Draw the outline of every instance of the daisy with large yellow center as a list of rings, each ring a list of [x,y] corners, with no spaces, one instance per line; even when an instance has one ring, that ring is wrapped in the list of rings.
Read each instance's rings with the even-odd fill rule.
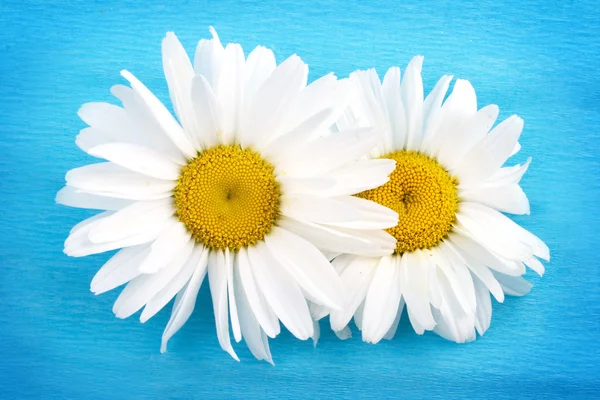
[[[125,318],[142,309],[141,322],[147,321],[175,297],[172,313],[162,338],[162,352],[175,332],[180,329],[192,313],[202,280],[208,275],[219,343],[233,358],[238,359],[230,340],[230,327],[237,343],[243,338],[254,356],[272,363],[267,338],[280,334],[280,321],[299,339],[317,338],[316,310],[344,308],[345,292],[329,260],[342,252],[366,256],[382,256],[394,252],[395,238],[381,230],[397,225],[397,212],[354,195],[385,183],[396,165],[393,160],[364,160],[378,139],[370,129],[350,129],[329,135],[329,129],[346,107],[349,83],[328,74],[307,86],[308,67],[295,54],[277,66],[272,51],[259,46],[246,57],[238,43],[223,47],[213,29],[213,39],[199,41],[193,65],[175,35],[169,32],[163,42],[163,65],[177,121],[154,95],[127,70],[121,73],[131,86],[116,85],[110,91],[122,102],[122,107],[106,103],[87,103],[78,113],[89,126],[77,137],[76,144],[89,154],[109,161],[70,170],[66,176],[67,186],[57,194],[57,201],[68,206],[106,210],[74,227],[65,243],[65,254],[77,257],[120,249],[95,275],[90,288],[96,295],[127,283],[112,308],[118,318]]]
[[[390,256],[368,257],[345,254],[332,261],[348,292],[350,301],[344,309],[331,311],[331,327],[342,339],[349,336],[348,324],[352,316],[365,341],[373,343],[393,337],[405,305],[410,322],[417,333],[432,330],[449,340],[463,342],[475,339],[476,333],[483,334],[490,325],[492,311],[490,293],[501,303],[505,294],[524,295],[532,287],[522,276],[527,266],[541,275],[545,269],[537,258],[549,260],[549,250],[542,241],[506,217],[503,213],[529,214],[528,200],[518,184],[529,164],[503,167],[506,160],[519,149],[518,139],[523,126],[522,120],[514,115],[492,128],[498,115],[498,106],[490,105],[477,110],[475,92],[468,81],[458,79],[451,94],[444,100],[452,76],[443,76],[424,100],[421,74],[422,57],[416,57],[409,64],[402,79],[398,68],[389,69],[382,83],[374,70],[353,72],[350,77],[354,95],[346,114],[336,123],[339,130],[352,126],[376,126],[380,144],[371,154],[372,159],[390,159],[397,163],[387,184],[359,193],[357,197],[371,200],[399,213],[399,224],[385,230],[396,239],[395,252]]]

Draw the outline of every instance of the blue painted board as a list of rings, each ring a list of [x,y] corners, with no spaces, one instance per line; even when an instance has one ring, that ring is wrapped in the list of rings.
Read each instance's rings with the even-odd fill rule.
[[[600,396],[600,271],[597,253],[600,221],[600,87],[600,13],[597,1],[383,1],[223,1],[124,2],[2,0],[0,7],[0,399],[300,398],[587,398]],[[527,297],[494,304],[493,325],[484,337],[471,344],[456,345],[431,334],[416,336],[404,319],[394,340],[376,345],[363,344],[358,337],[341,343],[323,326],[323,336],[317,349],[284,333],[271,343],[276,367],[255,361],[243,345],[237,347],[243,363],[237,363],[218,347],[207,286],[203,286],[194,316],[172,340],[168,354],[159,354],[160,336],[168,318],[168,308],[143,326],[135,317],[118,321],[110,311],[118,292],[95,297],[88,290],[91,279],[108,254],[73,260],[62,254],[62,243],[72,225],[92,213],[54,205],[54,195],[62,185],[66,170],[92,161],[74,146],[75,135],[84,126],[75,113],[87,101],[112,101],[108,89],[120,80],[119,71],[127,67],[166,102],[168,95],[161,67],[160,42],[166,30],[174,30],[191,55],[198,39],[208,36],[208,25],[214,25],[224,41],[240,42],[247,52],[259,43],[275,50],[279,61],[296,52],[311,66],[310,80],[334,70],[341,77],[358,68],[376,67],[382,73],[391,65],[405,66],[413,55],[425,55],[424,78],[428,91],[440,75],[448,73],[473,81],[481,104],[498,103],[504,117],[517,112],[526,122],[517,163],[532,155],[533,162],[522,183],[531,201],[532,215],[515,219],[545,240],[552,250],[552,261]]]

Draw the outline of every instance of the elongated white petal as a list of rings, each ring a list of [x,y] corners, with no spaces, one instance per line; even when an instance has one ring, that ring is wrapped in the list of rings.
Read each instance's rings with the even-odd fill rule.
[[[191,142],[181,127],[167,109],[153,93],[134,76],[129,72],[124,70],[120,72],[122,76],[129,81],[132,87],[138,94],[146,105],[152,112],[163,131],[171,140],[187,157],[191,158],[196,156],[196,150]]]
[[[421,147],[422,135],[423,95],[423,84],[421,76],[421,71],[423,60],[423,56],[416,56],[411,60],[406,69],[402,80],[401,91],[402,100],[405,110],[407,129],[406,149],[415,150]]]
[[[477,304],[478,304],[476,316],[475,326],[479,334],[482,335],[486,332],[489,327],[491,323],[492,309],[490,294],[487,288],[480,279],[474,276],[473,278],[477,299]]]
[[[279,333],[280,329],[279,322],[275,314],[273,313],[256,284],[246,249],[243,248],[239,250],[237,257],[239,277],[250,307],[261,327],[269,337],[275,338]],[[256,262],[262,262],[260,260]]]
[[[396,316],[392,325],[388,331],[383,337],[384,340],[390,340],[394,337],[398,327],[400,320],[405,305],[405,301],[401,297],[400,302]]]
[[[387,72],[382,83],[382,95],[387,113],[387,120],[389,123],[389,139],[384,137],[384,139],[388,147],[383,149],[386,153],[396,149],[401,149],[406,145],[407,129],[405,109],[402,98],[401,89],[401,76],[400,69],[396,67],[392,67]]]
[[[507,119],[498,125],[466,154],[456,169],[456,173],[460,178],[460,186],[464,188],[469,187],[483,181],[497,172],[508,158],[517,142],[523,128],[523,120],[515,115]]]
[[[418,256],[414,253],[403,253],[399,266],[401,291],[406,303],[407,310],[410,312],[409,316],[412,323],[415,319],[421,327],[426,330],[431,330],[435,326],[435,322],[431,313],[431,308],[429,304],[429,293],[428,278],[430,273],[429,266],[421,262]]]
[[[168,32],[162,42],[162,51],[163,67],[169,90],[170,97],[175,112],[188,137],[196,149],[200,148],[196,133],[198,129],[191,102],[191,85],[194,75],[194,71],[189,58],[185,50],[173,32]]]
[[[385,231],[379,230],[367,230],[361,231],[335,227],[330,227],[306,221],[298,221],[284,217],[278,221],[278,225],[310,241],[321,250],[336,253],[346,253],[367,256],[381,256],[390,255],[396,247],[396,239]]]
[[[381,258],[366,296],[362,329],[363,342],[375,343],[379,342],[392,326],[398,311],[400,299],[402,294],[400,282],[400,269],[397,257],[390,256]]]
[[[181,223],[173,219],[173,223],[169,228],[164,230],[151,245],[150,252],[146,258],[140,266],[140,270],[144,273],[154,273],[169,266],[170,261],[192,244],[194,243],[194,239],[192,239],[185,226]]]
[[[181,290],[178,294],[174,303],[171,316],[163,333],[161,343],[161,353],[166,352],[169,339],[184,325],[191,315],[194,309],[198,292],[206,274],[207,269],[205,264],[199,263],[189,281]]]
[[[533,285],[531,283],[521,276],[508,276],[498,272],[492,271],[494,276],[500,284],[505,294],[512,296],[523,296],[527,294],[531,289]]]
[[[95,195],[79,191],[71,187],[66,186],[59,191],[56,196],[56,202],[63,205],[73,207],[80,208],[104,210],[119,210],[133,203],[129,200],[127,200]]]
[[[243,97],[244,84],[243,75],[245,59],[242,48],[239,44],[229,43],[225,48],[218,81],[214,87],[221,109],[222,114],[221,121],[222,122],[221,129],[217,134],[221,143],[228,144],[232,143],[237,132],[241,130],[240,122],[241,104]]]
[[[317,303],[335,309],[341,309],[345,302],[345,293],[340,280],[329,262],[311,243],[284,229],[277,227],[273,227],[269,235],[265,236],[265,242],[270,252],[307,293],[315,299]]]
[[[236,297],[239,294],[235,292],[234,273],[234,268],[237,268],[237,258],[230,253],[229,249],[226,249],[224,253],[225,257],[225,265],[227,269],[227,288],[229,308],[232,329],[236,342],[240,342],[242,338],[237,306]]]
[[[113,311],[118,318],[127,318],[142,308],[147,303],[175,277],[189,257],[193,248],[192,244],[188,243],[187,247],[176,256],[170,260],[170,266],[155,274],[143,274],[130,281],[117,299],[113,307]]]
[[[346,264],[343,270],[340,274],[340,278],[350,300],[342,310],[332,310],[330,320],[332,330],[337,331],[342,330],[349,322],[359,306],[364,301],[374,276],[378,268],[379,258],[354,257],[349,258],[339,257],[331,262],[335,267],[342,263]]]
[[[123,239],[127,237],[147,231],[170,218],[175,212],[171,198],[144,202],[136,202],[118,211],[109,217],[106,218],[91,229],[88,235],[89,240],[94,243],[101,243]]]
[[[306,301],[298,285],[293,279],[271,254],[264,244],[258,244],[257,246],[248,248],[248,254],[253,273],[257,283],[269,304],[277,316],[293,335],[302,340],[312,337],[314,331],[313,325]]]
[[[155,151],[139,145],[123,143],[110,143],[102,144],[91,148],[87,151],[91,155],[105,159],[132,171],[138,172],[151,177],[168,180],[175,180],[179,177],[180,169],[178,165],[161,155]]]
[[[278,167],[279,173],[297,177],[309,177],[324,173],[335,169],[366,155],[377,144],[377,138],[372,128],[359,128],[338,133],[334,133],[326,137],[319,138],[298,149],[295,156],[281,161]]]
[[[308,69],[306,65],[298,56],[293,55],[277,66],[266,80],[256,94],[256,98],[261,100],[253,103],[248,112],[252,119],[246,119],[244,129],[245,142],[249,144],[261,145],[269,141],[271,137],[277,130],[280,120],[283,115],[282,111],[306,84]]]
[[[227,266],[225,263],[225,256],[222,250],[210,253],[208,263],[208,274],[210,287],[212,298],[215,321],[218,340],[221,348],[231,355],[237,362],[239,359],[231,345],[229,333],[229,318],[228,309],[227,286]]]
[[[141,274],[139,270],[139,266],[142,261],[147,255],[149,251],[149,245],[140,245],[122,249],[109,259],[97,273],[92,280],[90,287],[91,291],[97,295],[113,289],[128,282]]]
[[[255,316],[249,301],[244,290],[242,280],[240,273],[242,268],[246,267],[246,265],[240,266],[239,259],[236,259],[233,270],[233,277],[236,305],[238,311],[239,321],[241,333],[248,347],[256,359],[266,361],[273,364],[266,336]]]
[[[511,184],[504,186],[487,186],[479,187],[469,190],[464,191],[461,195],[466,201],[479,203],[502,212],[514,214],[530,214],[530,209],[529,202],[524,192],[518,184]]]
[[[383,229],[395,226],[398,221],[398,217],[397,213],[376,203],[367,200],[349,196],[343,196],[336,198],[326,198],[315,196],[297,194],[295,195],[285,196],[282,200],[282,207],[281,211],[283,215],[296,219],[348,228],[367,229]]]
[[[206,77],[209,84],[215,86],[220,74],[224,53],[224,49],[214,28],[210,27],[210,32],[212,36],[212,39],[203,39],[198,42],[194,60],[194,70],[196,74]]]
[[[170,197],[171,191],[175,186],[177,182],[157,179],[135,172],[131,171],[112,163],[98,163],[70,170],[66,175],[66,180],[67,186],[94,194],[99,193],[106,193],[107,196],[124,199],[139,200],[146,200]]]
[[[195,271],[199,268],[201,274],[205,274],[207,265],[208,254],[208,250],[201,246],[195,246],[190,256],[181,269],[169,283],[162,288],[146,305],[140,317],[141,323],[145,322],[153,316],[165,306],[190,280]]]

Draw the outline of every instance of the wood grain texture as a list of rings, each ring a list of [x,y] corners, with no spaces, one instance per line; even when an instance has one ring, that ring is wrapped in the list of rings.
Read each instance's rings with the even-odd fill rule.
[[[120,2],[3,0],[0,4],[0,399],[59,399],[316,398],[567,398],[599,396],[598,369],[600,365],[600,271],[598,266],[600,93],[599,11],[596,1],[424,1],[286,1],[258,4],[252,1],[175,2],[159,5],[141,1]],[[404,319],[394,340],[373,346],[362,343],[358,337],[341,343],[322,325],[323,337],[317,349],[284,333],[271,343],[276,367],[255,361],[242,344],[236,348],[243,362],[232,361],[218,346],[207,285],[203,286],[194,316],[172,340],[168,354],[159,354],[160,335],[170,313],[167,309],[144,325],[134,317],[118,321],[110,311],[117,292],[95,297],[88,290],[90,279],[108,255],[71,259],[62,254],[62,243],[71,226],[91,213],[54,205],[54,195],[62,185],[66,170],[91,161],[74,146],[74,138],[83,125],[75,113],[82,102],[110,100],[109,86],[121,82],[118,71],[127,67],[164,100],[169,99],[161,68],[160,42],[166,30],[174,30],[192,55],[197,40],[208,35],[208,25],[215,25],[223,40],[240,42],[247,51],[259,44],[275,49],[279,61],[296,52],[311,66],[311,80],[332,70],[342,77],[357,68],[376,67],[381,75],[390,65],[404,66],[414,54],[425,55],[424,78],[428,91],[440,75],[447,73],[473,81],[481,105],[498,103],[504,117],[517,112],[527,122],[516,163],[531,155],[534,161],[522,183],[531,201],[532,215],[516,219],[546,241],[552,250],[552,261],[527,297],[494,304],[493,324],[485,336],[468,345],[455,345],[430,334],[416,336]]]

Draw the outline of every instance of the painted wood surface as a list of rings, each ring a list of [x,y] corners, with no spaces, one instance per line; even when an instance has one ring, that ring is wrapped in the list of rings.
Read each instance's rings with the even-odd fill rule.
[[[122,2],[1,0],[0,13],[0,399],[299,398],[555,398],[600,396],[600,270],[598,262],[600,113],[600,12],[596,1],[381,1],[282,1],[278,3],[245,1],[179,1],[160,5],[141,1]],[[423,76],[428,91],[440,75],[448,73],[473,81],[480,105],[498,103],[505,118],[515,112],[524,118],[523,149],[514,162],[533,156],[533,162],[522,184],[531,201],[532,215],[515,219],[547,242],[553,258],[527,298],[508,298],[504,304],[494,304],[493,324],[485,336],[468,345],[456,345],[431,334],[417,336],[404,319],[394,340],[376,345],[363,344],[358,335],[342,343],[322,324],[323,335],[317,349],[284,333],[271,343],[276,367],[255,361],[242,344],[236,348],[243,362],[237,363],[218,347],[207,285],[203,285],[194,316],[172,341],[168,354],[159,354],[160,337],[171,307],[143,325],[135,317],[119,321],[110,312],[118,290],[95,298],[89,291],[89,282],[108,254],[72,260],[62,253],[62,243],[72,225],[92,213],[54,205],[54,195],[62,185],[66,170],[91,161],[74,144],[75,136],[84,126],[75,113],[84,101],[111,101],[109,87],[122,81],[118,72],[126,67],[164,100],[169,100],[161,65],[160,43],[165,31],[174,30],[191,55],[198,39],[208,36],[208,25],[214,25],[224,41],[240,42],[247,52],[259,44],[274,48],[279,61],[296,52],[311,66],[310,80],[330,71],[344,77],[357,68],[376,67],[381,75],[392,64],[403,68],[413,55],[425,55]]]

